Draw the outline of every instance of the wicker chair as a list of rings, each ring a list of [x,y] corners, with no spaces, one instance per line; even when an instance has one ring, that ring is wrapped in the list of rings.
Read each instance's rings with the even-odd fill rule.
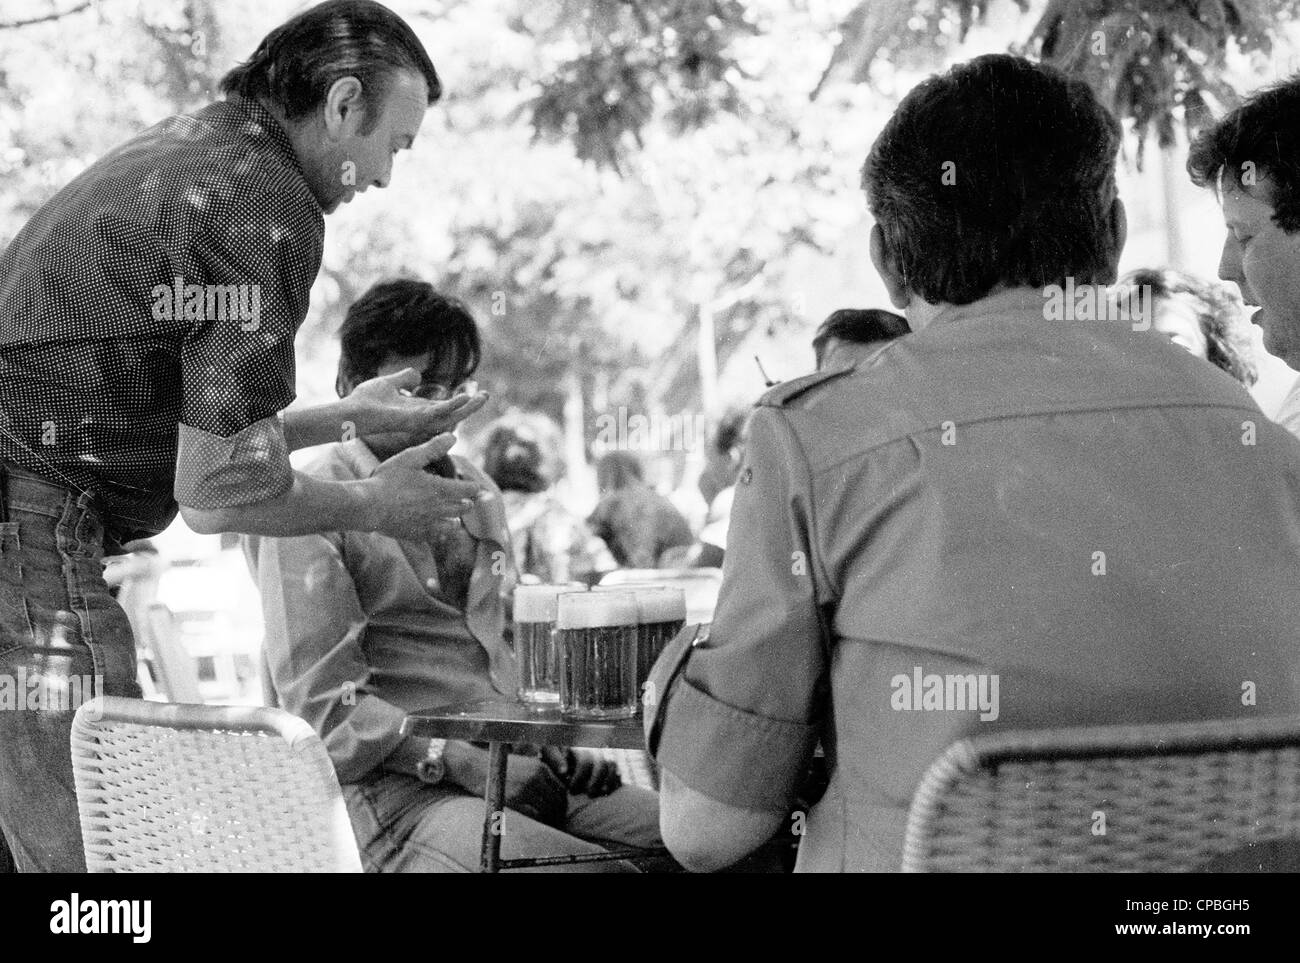
[[[1300,869],[1300,716],[1246,720],[1010,732],[973,738],[953,745],[925,773],[911,804],[904,845],[904,872],[975,871],[1173,871],[1290,870]]]
[[[306,722],[278,709],[170,704],[103,696],[83,705],[75,715],[70,742],[87,866],[90,872],[203,872],[226,871],[277,872],[361,872],[361,866],[350,822],[332,765],[319,738]]]

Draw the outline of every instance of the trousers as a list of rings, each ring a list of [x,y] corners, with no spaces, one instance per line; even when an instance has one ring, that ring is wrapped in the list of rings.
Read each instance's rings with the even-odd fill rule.
[[[103,577],[104,521],[89,497],[10,464],[0,462],[0,867],[26,872],[85,872],[85,864],[70,753],[71,722],[78,705],[97,695],[141,696],[136,673],[135,641],[126,614],[111,595]]]

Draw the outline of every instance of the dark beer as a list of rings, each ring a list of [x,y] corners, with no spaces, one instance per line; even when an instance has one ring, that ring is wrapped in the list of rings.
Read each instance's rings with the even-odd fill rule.
[[[684,627],[686,615],[684,592],[678,588],[660,588],[652,590],[636,589],[639,616],[638,637],[638,689],[644,686],[655,663],[666,646]]]
[[[637,637],[638,659],[637,680],[638,692],[642,691],[653,667],[663,650],[685,625],[686,614],[685,595],[681,588],[650,583],[630,583],[625,587],[598,587],[593,591],[600,592],[623,590],[634,592],[638,609],[638,630]]]
[[[553,633],[555,625],[558,595],[575,590],[568,585],[520,585],[515,590],[513,606],[515,650],[519,676],[517,695],[521,702],[540,705],[555,705],[559,700],[559,661]]]
[[[600,719],[633,717],[638,707],[637,652],[637,608],[635,594],[619,592],[567,594],[559,597],[555,636],[559,657],[559,699],[562,713],[573,718]]]

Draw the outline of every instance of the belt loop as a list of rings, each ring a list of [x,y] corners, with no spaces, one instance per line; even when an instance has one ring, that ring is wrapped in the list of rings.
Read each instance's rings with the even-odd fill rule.
[[[4,461],[0,458],[0,523],[8,522],[8,473]]]

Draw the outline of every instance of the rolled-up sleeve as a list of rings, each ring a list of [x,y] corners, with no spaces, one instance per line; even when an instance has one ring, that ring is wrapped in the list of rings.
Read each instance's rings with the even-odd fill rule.
[[[402,742],[400,730],[406,711],[370,692],[371,670],[363,650],[367,619],[341,554],[341,535],[314,535],[291,538],[244,538],[245,553],[256,576],[263,602],[266,658],[274,687],[284,709],[308,722],[321,735],[341,783],[355,782],[380,765]]]
[[[659,764],[695,791],[721,802],[746,809],[777,809],[791,805],[819,737],[827,692],[827,643],[814,570],[809,472],[801,450],[779,409],[759,408],[753,419],[746,460],[736,491],[724,563],[724,579],[714,619],[707,635],[686,630],[667,648],[655,668],[647,698],[656,702],[646,722],[649,746]]]

